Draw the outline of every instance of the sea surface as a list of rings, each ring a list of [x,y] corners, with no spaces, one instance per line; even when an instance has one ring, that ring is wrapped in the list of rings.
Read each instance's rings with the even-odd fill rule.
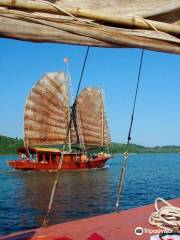
[[[122,160],[122,155],[115,155],[107,164],[106,168],[99,170],[87,170],[68,172],[63,172],[60,179],[53,206],[53,210],[50,219],[50,224],[63,222],[74,219],[106,213],[114,211],[117,194],[117,188]],[[18,156],[0,156],[0,235],[41,226],[42,221],[47,209],[52,186],[56,173],[50,172],[17,171],[12,169],[6,164],[7,160],[16,159]],[[158,196],[168,199],[180,197],[180,154],[131,154],[127,163],[127,168],[120,205],[121,209],[126,209],[152,203]]]

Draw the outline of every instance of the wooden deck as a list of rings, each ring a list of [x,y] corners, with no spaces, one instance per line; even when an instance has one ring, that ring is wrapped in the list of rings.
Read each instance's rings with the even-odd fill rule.
[[[148,219],[150,215],[154,210],[154,204],[146,206],[127,210],[116,213],[107,214],[83,219],[55,225],[44,228],[39,228],[17,233],[0,237],[0,239],[7,240],[17,239],[19,240],[30,239],[35,240],[33,239],[52,240],[137,240],[135,239],[141,240],[150,239],[150,233],[143,233],[140,237],[135,234],[135,227],[141,227],[144,229],[154,230],[158,230],[157,228],[152,226],[148,223]],[[180,207],[180,198],[169,201],[175,206]]]

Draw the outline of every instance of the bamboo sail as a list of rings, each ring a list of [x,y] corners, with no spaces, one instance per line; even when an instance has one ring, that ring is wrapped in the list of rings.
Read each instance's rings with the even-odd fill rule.
[[[81,92],[77,99],[76,104],[76,109],[78,132],[80,140],[80,142],[84,144],[86,147],[93,147],[97,146],[101,147],[106,146],[110,144],[110,136],[107,123],[107,119],[106,119],[104,106],[102,94],[100,90],[96,88],[92,88],[88,87],[81,91]]]
[[[64,144],[64,142],[66,137],[69,120],[69,99],[67,87],[67,83],[64,76],[63,71],[58,73],[48,73],[40,80],[36,84],[32,89],[29,95],[25,106],[24,121],[24,140],[26,145],[30,146],[43,145]]]
[[[84,149],[90,146],[102,147],[109,145],[110,139],[104,107],[102,95],[99,89],[93,88],[87,88],[81,91],[81,92],[77,98],[76,103],[72,109],[70,108],[69,93],[69,80],[65,77],[63,72],[47,73],[42,79],[37,82],[30,92],[25,106],[24,121],[24,136],[25,144],[29,146],[46,145],[59,145],[64,144],[67,137],[69,125],[71,123],[68,139],[70,144],[82,145]],[[68,150],[71,151],[71,145]],[[71,117],[72,121],[70,121]]]
[[[51,0],[47,1],[37,0],[0,0],[0,37],[4,37],[37,42],[51,42],[84,45],[106,47],[112,47],[116,48],[127,47],[143,48],[158,51],[180,54],[180,1],[174,0],[145,0],[120,0],[122,1],[114,0],[95,1],[87,0],[63,0],[59,1]]]

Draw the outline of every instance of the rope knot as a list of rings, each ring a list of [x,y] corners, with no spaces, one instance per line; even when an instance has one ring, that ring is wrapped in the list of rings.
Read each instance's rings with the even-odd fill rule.
[[[43,227],[48,227],[49,220],[48,216],[46,216],[43,221],[42,226]]]
[[[129,155],[127,151],[126,152],[125,151],[123,155],[125,159],[127,159]]]

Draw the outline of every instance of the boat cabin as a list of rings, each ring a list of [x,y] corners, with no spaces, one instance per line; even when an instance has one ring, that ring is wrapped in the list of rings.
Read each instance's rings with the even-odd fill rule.
[[[55,163],[59,162],[61,154],[61,152],[59,149],[55,148],[51,148],[33,147],[29,147],[27,148],[23,147],[18,149],[19,156],[19,160],[25,161],[29,161],[45,163]]]

